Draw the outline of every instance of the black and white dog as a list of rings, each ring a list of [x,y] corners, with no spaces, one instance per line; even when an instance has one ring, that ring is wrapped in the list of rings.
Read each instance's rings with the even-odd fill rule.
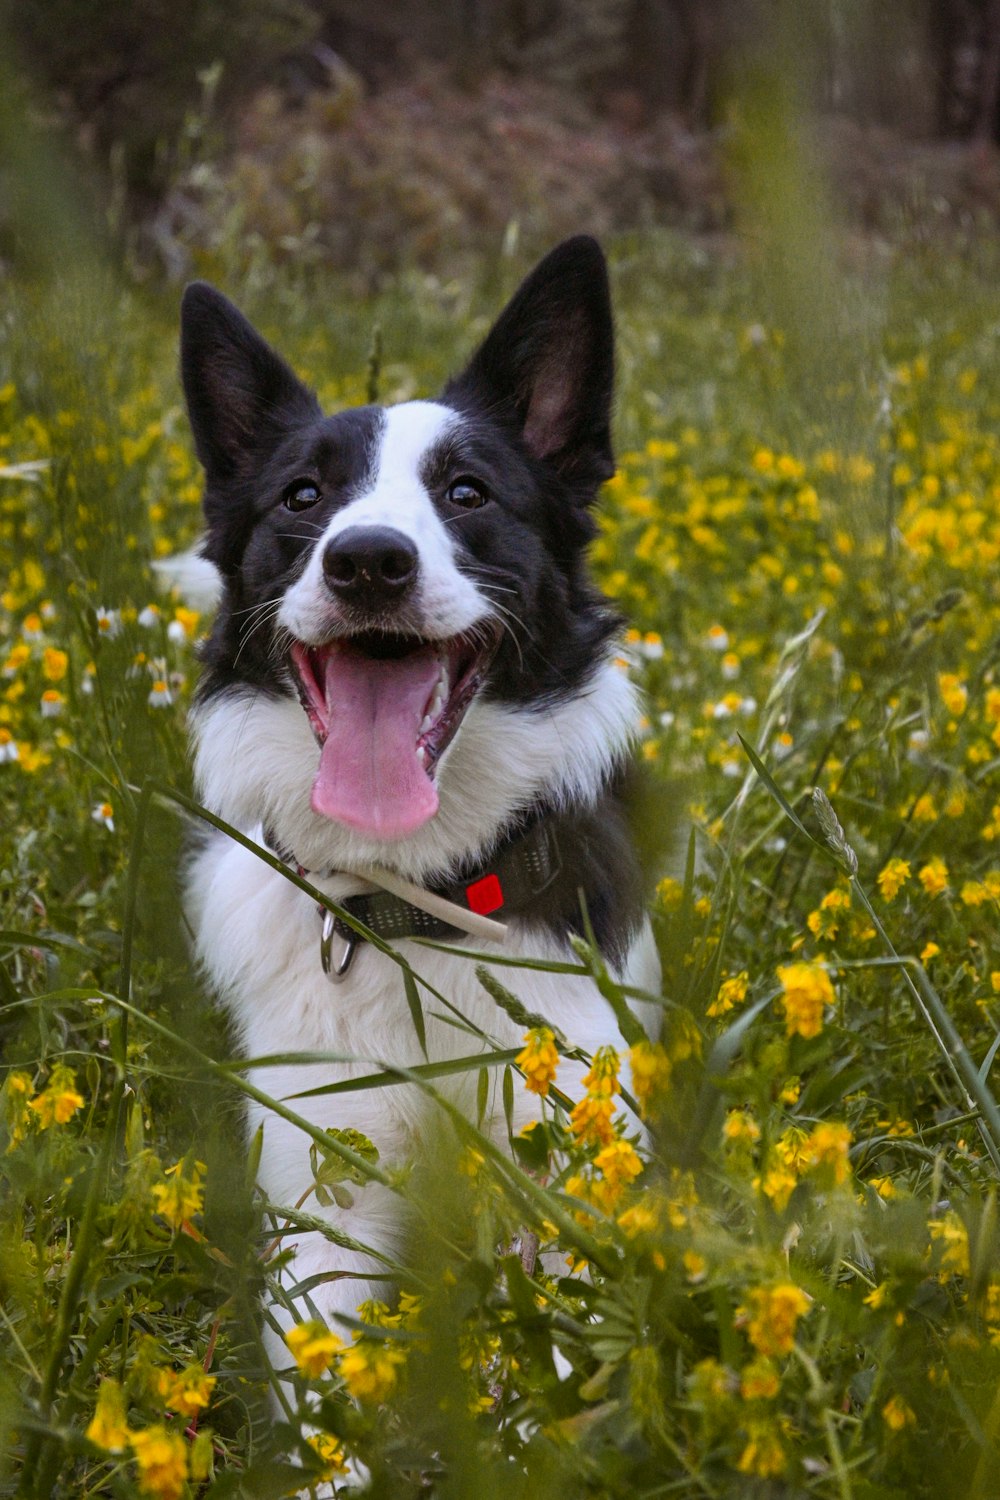
[[[477,982],[474,963],[412,942],[419,935],[487,951],[506,925],[505,951],[517,956],[568,957],[567,935],[580,929],[581,890],[597,941],[613,970],[633,985],[656,993],[659,972],[618,790],[638,724],[636,692],[614,657],[618,620],[585,572],[596,490],[614,472],[609,427],[613,377],[612,321],[605,262],[595,241],[579,236],[557,247],[524,282],[466,368],[437,399],[323,415],[313,395],[225,298],[204,283],[189,286],[183,302],[182,375],[194,436],[206,477],[204,555],[221,574],[223,593],[193,714],[197,783],[206,806],[281,857],[397,948],[480,1033],[509,1048],[521,1033]],[[386,1065],[412,1066],[423,1061],[398,966],[243,847],[217,835],[194,856],[189,875],[198,952],[251,1057],[293,1052],[339,1053],[357,1062],[255,1069],[253,1083],[277,1099]],[[393,1255],[405,1234],[393,1193],[377,1183],[353,1191],[353,1208],[316,1207],[308,1138],[265,1108],[251,1108],[251,1126],[264,1122],[260,1181],[271,1202],[305,1205],[365,1245]],[[391,1166],[411,1155],[423,1108],[417,1089],[406,1086],[295,1101],[317,1127],[361,1130]],[[612,1012],[586,977],[503,969],[525,1001],[586,1050],[621,1041]],[[292,1271],[323,1315],[332,1317],[379,1293],[377,1260],[303,1232]],[[473,1052],[473,1036],[428,1014],[426,1044],[432,1060]],[[518,1089],[519,1124],[537,1116],[537,1099]],[[565,1066],[559,1084],[571,1092],[583,1069]],[[287,1365],[287,1352],[272,1338],[274,1362]]]

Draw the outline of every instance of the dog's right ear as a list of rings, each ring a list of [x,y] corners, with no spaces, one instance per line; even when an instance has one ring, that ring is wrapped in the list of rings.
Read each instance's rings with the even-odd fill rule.
[[[256,453],[283,431],[320,413],[316,398],[228,299],[205,282],[194,282],[185,289],[181,311],[181,375],[196,449],[210,486],[236,476],[247,456]]]

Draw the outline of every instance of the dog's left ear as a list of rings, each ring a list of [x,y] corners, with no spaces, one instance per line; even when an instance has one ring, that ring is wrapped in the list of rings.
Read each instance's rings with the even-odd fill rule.
[[[552,465],[569,482],[593,488],[614,473],[610,423],[614,370],[613,327],[606,262],[598,243],[589,236],[576,236],[558,245],[529,275],[500,316],[464,372],[449,383],[444,400],[496,414],[505,413],[517,423],[526,446],[536,458]]]
[[[210,486],[226,483],[254,460],[260,448],[270,444],[289,427],[319,415],[317,400],[228,298],[205,282],[193,282],[185,289],[181,310],[181,375],[196,448]]]

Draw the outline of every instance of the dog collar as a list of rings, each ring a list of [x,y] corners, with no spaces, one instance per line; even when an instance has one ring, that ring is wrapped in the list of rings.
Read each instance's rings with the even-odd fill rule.
[[[527,913],[542,894],[551,888],[563,869],[555,831],[545,820],[538,820],[523,832],[504,842],[486,865],[463,870],[459,877],[447,883],[429,884],[427,890],[450,903],[482,917],[510,917]],[[345,897],[339,904],[380,938],[396,941],[417,936],[437,940],[468,936],[462,929],[385,890]],[[331,981],[338,982],[347,975],[362,937],[325,907],[318,908],[323,920],[320,948],[321,964]],[[264,843],[303,878],[321,873],[308,870],[264,827]],[[348,872],[323,870],[322,878]],[[341,940],[340,953],[334,953],[334,938]]]

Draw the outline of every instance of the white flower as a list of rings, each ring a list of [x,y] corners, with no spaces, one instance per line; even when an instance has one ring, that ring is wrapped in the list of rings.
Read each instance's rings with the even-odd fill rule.
[[[158,606],[154,603],[146,606],[137,616],[137,623],[144,628],[151,628],[157,624],[161,617],[161,612]]]
[[[91,812],[91,818],[112,833],[114,830],[113,807],[109,802],[102,802],[95,805]]]
[[[729,635],[721,625],[716,624],[710,627],[705,638],[706,645],[712,650],[720,652],[727,652],[729,645]]]
[[[178,619],[171,621],[167,628],[167,637],[174,645],[184,645],[188,640],[188,632],[184,624]]]
[[[166,681],[157,679],[153,684],[147,700],[149,707],[159,708],[171,706],[173,700],[173,696]]]
[[[104,607],[98,607],[95,612],[98,631],[99,635],[109,639],[114,638],[120,632],[121,626],[120,612],[114,610],[110,610]]]
[[[0,727],[0,764],[17,762],[19,758],[19,750],[16,742],[8,729]]]
[[[48,689],[41,695],[40,710],[42,718],[53,718],[58,716],[63,712],[64,706],[63,696],[57,689]]]

